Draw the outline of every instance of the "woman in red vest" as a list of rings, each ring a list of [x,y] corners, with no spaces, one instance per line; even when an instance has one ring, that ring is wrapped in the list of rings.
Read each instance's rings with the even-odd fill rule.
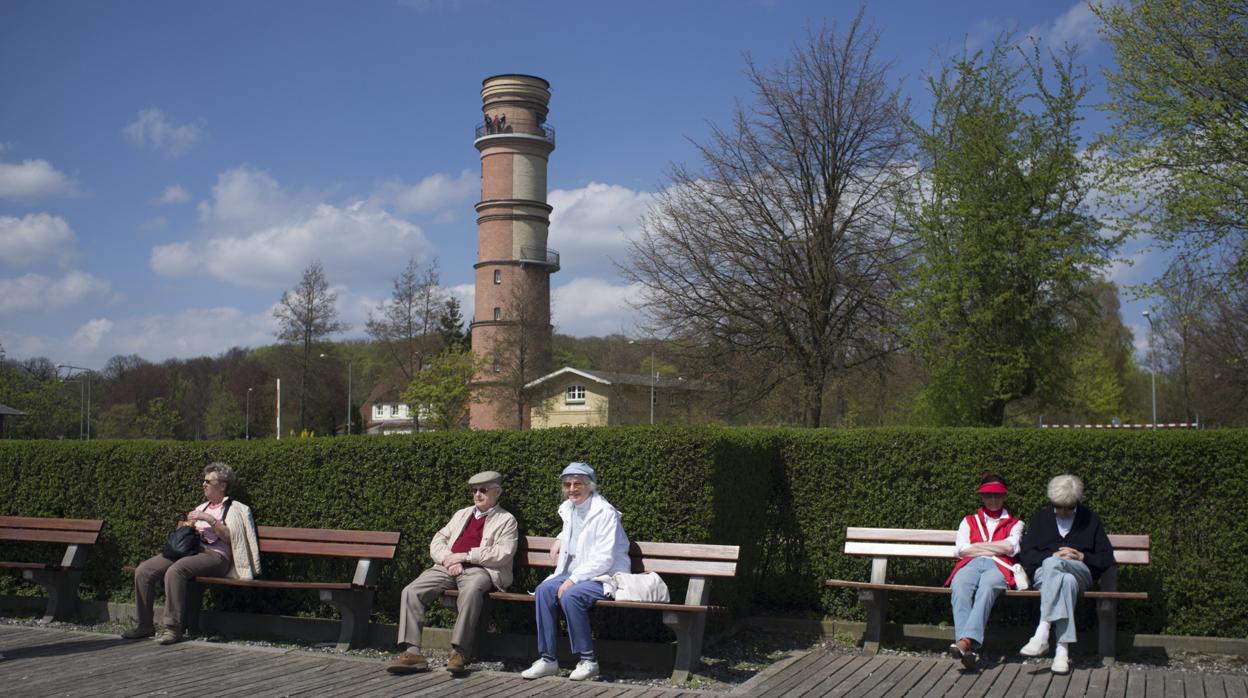
[[[951,586],[955,641],[949,648],[950,654],[968,669],[974,669],[978,660],[978,651],[983,641],[984,629],[994,603],[1007,587],[1016,587],[1013,570],[1014,556],[1018,554],[1024,526],[1022,521],[1005,509],[1007,486],[1004,478],[992,473],[982,475],[978,492],[983,504],[976,512],[965,517],[959,525],[956,540],[956,564],[946,584]]]

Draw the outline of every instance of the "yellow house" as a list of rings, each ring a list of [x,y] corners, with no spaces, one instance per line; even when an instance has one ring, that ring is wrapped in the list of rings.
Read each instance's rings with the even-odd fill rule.
[[[531,428],[567,426],[591,426],[694,421],[702,416],[701,397],[709,388],[700,381],[636,374],[615,373],[565,367],[530,382],[525,387],[529,396]]]

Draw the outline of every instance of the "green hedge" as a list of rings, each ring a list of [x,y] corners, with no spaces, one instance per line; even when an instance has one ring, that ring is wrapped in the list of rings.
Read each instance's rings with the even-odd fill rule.
[[[869,561],[841,555],[846,526],[951,528],[977,504],[973,489],[982,470],[1000,471],[1011,482],[1010,508],[1026,516],[1044,504],[1044,485],[1053,474],[1072,471],[1087,481],[1087,503],[1101,514],[1111,533],[1149,533],[1153,540],[1153,565],[1123,571],[1123,588],[1147,590],[1151,600],[1123,604],[1122,623],[1135,631],[1237,637],[1248,635],[1248,591],[1242,583],[1248,565],[1248,431],[1132,432],[943,429],[814,430],[619,427],[246,442],[0,441],[0,514],[104,518],[104,535],[84,584],[95,598],[129,599],[131,582],[119,569],[154,553],[179,514],[200,501],[199,474],[205,463],[220,459],[234,465],[239,477],[234,495],[253,506],[258,523],[286,526],[396,530],[404,534],[395,563],[384,566],[376,616],[394,621],[401,588],[428,564],[428,540],[454,509],[468,504],[466,477],[485,468],[506,473],[505,506],[516,514],[526,534],[552,535],[557,529],[558,470],[570,460],[587,460],[599,471],[602,492],[623,512],[626,529],[633,540],[730,543],[741,545],[740,575],[733,584],[713,584],[714,599],[741,612],[769,608],[861,619],[861,610],[852,592],[824,590],[824,578],[867,578]],[[211,601],[224,607],[299,613],[329,613],[302,594],[219,593]],[[910,595],[892,607],[898,621],[947,622],[947,600]],[[349,561],[308,563],[297,558],[269,557],[266,572],[278,577],[348,573]],[[912,563],[895,566],[896,578],[943,582],[946,564]],[[664,633],[654,616],[651,630],[637,631],[634,620],[610,616],[599,623],[605,634]],[[1002,614],[1027,616],[1032,605],[1006,604]],[[56,556],[48,547],[27,547],[16,554]],[[0,588],[14,588],[13,575],[0,575]]]

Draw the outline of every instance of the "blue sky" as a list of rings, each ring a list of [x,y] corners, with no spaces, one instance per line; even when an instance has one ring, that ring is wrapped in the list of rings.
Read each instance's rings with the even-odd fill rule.
[[[412,256],[422,263],[437,257],[443,285],[470,305],[479,160],[472,143],[483,77],[510,72],[540,75],[553,85],[549,122],[558,132],[549,170],[552,247],[562,252],[562,270],[552,278],[556,331],[582,336],[636,332],[628,286],[613,267],[672,163],[695,160],[689,140],[705,138],[708,121],[726,121],[737,101],[750,99],[742,71],[747,51],[761,67],[780,63],[814,26],[852,20],[857,3],[684,1],[619,3],[421,0],[338,2],[59,2],[0,0],[0,342],[10,357],[46,356],[57,362],[99,368],[111,355],[136,353],[150,360],[217,354],[233,346],[256,346],[273,342],[272,308],[312,259],[322,260],[350,331],[337,338],[361,337],[367,313],[389,294],[391,280]],[[868,4],[867,16],[881,34],[880,56],[890,61],[917,108],[927,104],[922,77],[963,45],[986,46],[1004,28],[1033,34],[1050,44],[1075,41],[1095,83],[1094,102],[1104,99],[1100,70],[1112,57],[1085,5],[1071,2],[910,2],[881,0]],[[1155,258],[1114,266],[1113,277],[1121,283],[1146,282],[1155,272]],[[1143,340],[1142,302],[1124,304],[1124,319]],[[1105,117],[1089,108],[1087,128],[1102,127]]]

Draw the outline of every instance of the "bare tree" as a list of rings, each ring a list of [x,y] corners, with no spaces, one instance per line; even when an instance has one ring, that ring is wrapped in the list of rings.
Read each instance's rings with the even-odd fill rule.
[[[516,287],[502,310],[502,318],[510,323],[507,332],[502,333],[482,371],[484,375],[490,376],[484,392],[491,394],[498,406],[500,423],[512,422],[516,429],[524,429],[529,405],[525,385],[550,370],[551,325],[539,311],[535,300],[527,297]]]
[[[778,380],[796,378],[803,424],[821,425],[823,395],[831,375],[875,358],[897,346],[893,334],[881,330],[892,320],[887,301],[906,248],[895,232],[894,201],[908,179],[905,107],[888,81],[889,66],[876,61],[878,33],[864,26],[861,10],[842,36],[827,28],[813,35],[779,69],[764,71],[747,59],[747,72],[756,100],[751,108],[739,107],[729,126],[713,125],[710,141],[697,146],[704,165],[697,171],[675,165],[671,184],[644,219],[641,239],[635,242],[624,274],[643,287],[641,305],[654,332],[747,354],[757,364],[776,368]]]
[[[419,268],[415,259],[411,259],[404,270],[393,280],[392,298],[379,304],[375,311],[370,312],[365,329],[369,336],[410,382],[422,368],[428,354],[437,350],[440,341],[435,334],[445,295],[440,288],[437,260],[433,260],[423,269]]]
[[[280,324],[276,335],[278,340],[301,348],[298,363],[300,378],[298,390],[299,404],[299,429],[303,430],[306,423],[306,408],[307,382],[314,346],[333,333],[344,331],[350,326],[338,320],[336,307],[337,293],[330,289],[322,264],[315,260],[303,273],[301,280],[293,290],[283,292],[279,306],[273,314]]]

